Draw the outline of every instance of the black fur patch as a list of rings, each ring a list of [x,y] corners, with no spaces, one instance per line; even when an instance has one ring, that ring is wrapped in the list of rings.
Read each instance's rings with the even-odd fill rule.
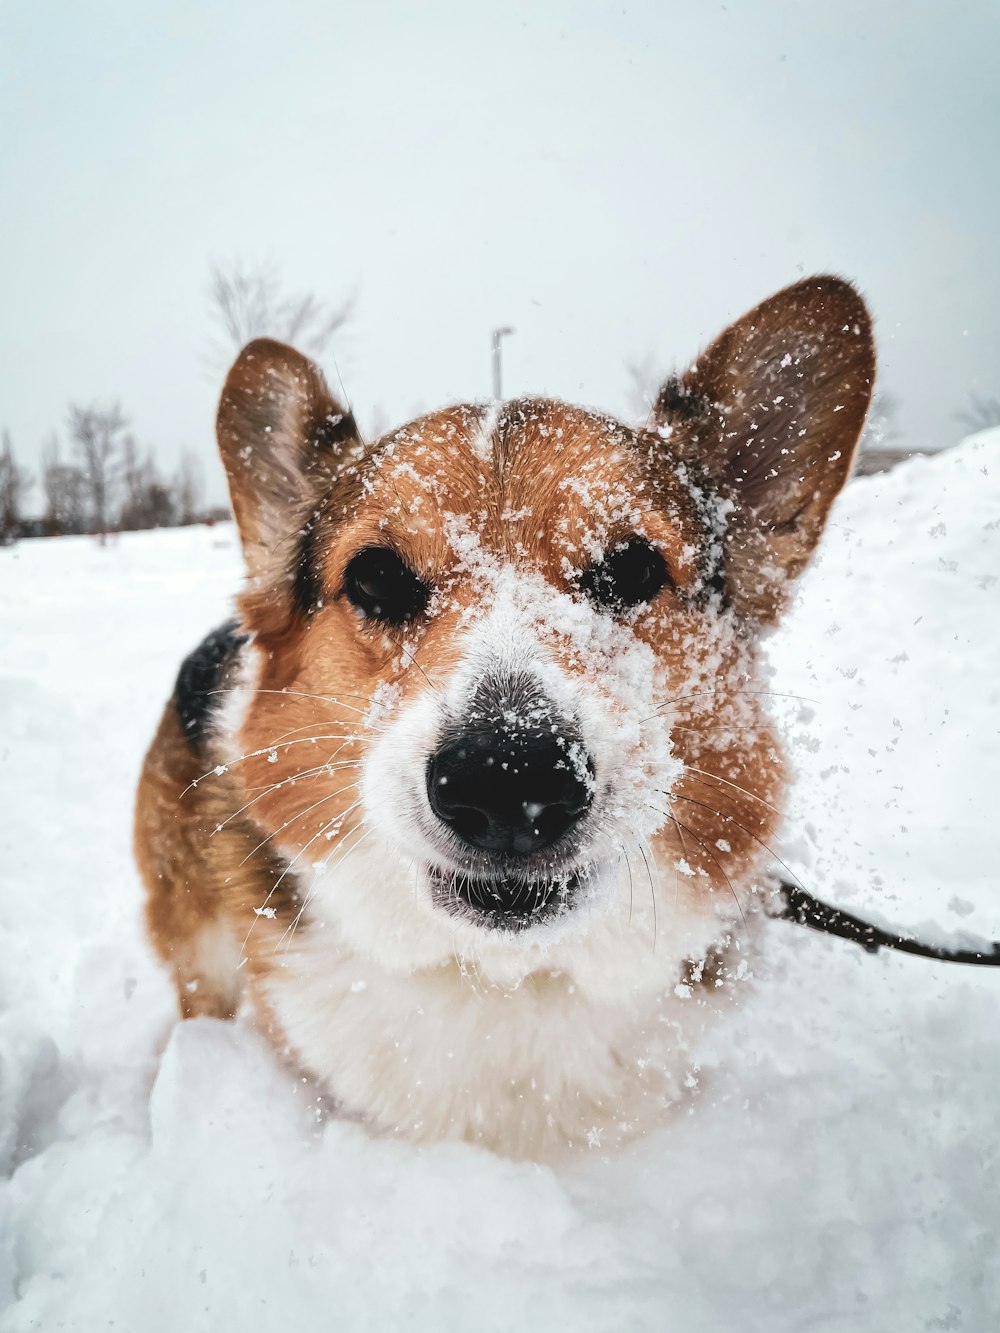
[[[335,452],[339,451],[345,443],[358,438],[358,429],[352,412],[350,410],[326,417],[317,430],[315,444],[316,448]]]
[[[731,603],[729,598],[725,571],[721,564],[717,564],[713,570],[704,578],[700,589],[701,599],[704,604],[714,597],[718,602],[719,610],[728,609]]]
[[[305,617],[311,616],[320,604],[324,591],[317,553],[319,530],[325,525],[321,506],[313,512],[300,531],[296,546],[292,571],[292,600],[297,610]],[[318,425],[311,443],[310,453],[318,470],[317,476],[326,478],[323,490],[327,488],[338,471],[336,466],[332,475],[327,470],[331,464],[351,443],[361,441],[352,411],[329,415]]]
[[[187,739],[197,747],[209,731],[213,715],[221,708],[223,700],[221,690],[227,668],[249,636],[238,632],[237,621],[231,620],[210,633],[181,665],[176,682],[173,699],[182,731]]]
[[[706,407],[705,399],[687,389],[679,375],[671,375],[663,384],[654,403],[654,415],[661,421],[670,419],[684,421],[692,420],[704,415]]]
[[[314,518],[307,523],[300,533],[295,557],[292,582],[292,597],[297,610],[305,617],[312,615],[317,608],[323,592],[322,580],[317,564],[315,552],[318,520]]]

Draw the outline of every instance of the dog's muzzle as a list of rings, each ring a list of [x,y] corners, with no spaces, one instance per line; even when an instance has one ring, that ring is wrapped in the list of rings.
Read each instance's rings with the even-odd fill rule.
[[[519,929],[566,909],[579,885],[580,871],[570,868],[580,839],[573,836],[592,805],[595,787],[594,768],[576,728],[536,712],[528,723],[513,717],[487,723],[481,713],[472,724],[449,731],[430,758],[426,771],[426,793],[433,815],[452,836],[453,854],[466,867],[459,871],[433,871],[431,877],[439,904],[495,928]]]

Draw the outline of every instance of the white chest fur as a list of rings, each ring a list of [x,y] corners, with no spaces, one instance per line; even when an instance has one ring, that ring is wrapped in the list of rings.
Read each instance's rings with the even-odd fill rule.
[[[692,1044],[717,1005],[712,987],[683,985],[684,960],[707,945],[705,917],[662,921],[655,949],[641,910],[629,921],[613,913],[550,943],[543,956],[503,955],[504,944],[462,956],[463,941],[454,931],[447,947],[436,953],[425,933],[429,917],[412,898],[387,921],[381,958],[350,939],[360,898],[377,905],[386,868],[377,854],[321,885],[303,929],[296,931],[265,985],[266,1001],[295,1056],[344,1109],[383,1131],[419,1141],[453,1138],[476,1142],[513,1156],[551,1156],[572,1145],[613,1146],[661,1122],[690,1082]],[[415,955],[423,955],[421,966],[403,963]]]

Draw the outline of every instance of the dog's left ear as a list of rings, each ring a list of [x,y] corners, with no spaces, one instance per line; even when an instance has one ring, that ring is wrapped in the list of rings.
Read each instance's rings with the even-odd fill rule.
[[[353,416],[332,396],[318,367],[295,349],[270,339],[257,339],[244,347],[230,371],[221,396],[217,418],[218,445],[227,474],[232,505],[250,575],[251,596],[243,604],[253,610],[257,629],[273,620],[277,624],[294,602],[294,589],[303,557],[302,536],[315,521],[322,501],[360,443]]]
[[[850,284],[833,276],[809,278],[769,298],[723,332],[683,377],[666,382],[653,408],[658,425],[669,426],[681,458],[722,501],[725,529],[723,573],[728,600],[745,614],[763,623],[774,622],[786,601],[789,583],[803,570],[821,534],[831,505],[847,478],[870,401],[876,368],[871,323],[864,301]]]

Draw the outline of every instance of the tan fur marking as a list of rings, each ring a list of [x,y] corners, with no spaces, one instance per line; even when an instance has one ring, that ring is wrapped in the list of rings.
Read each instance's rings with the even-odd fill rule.
[[[135,851],[148,892],[147,923],[156,950],[172,970],[182,1013],[231,1017],[244,997],[275,1046],[310,1069],[352,1111],[384,1129],[422,1139],[454,1135],[524,1156],[587,1140],[594,1123],[621,1137],[657,1120],[674,1095],[684,1048],[674,1008],[678,980],[710,990],[725,964],[727,926],[747,905],[778,825],[786,769],[757,675],[760,629],[779,615],[845,478],[870,395],[875,360],[865,305],[847,284],[821,277],[780,292],[725,331],[686,376],[662,391],[656,430],[633,430],[600,414],[544,399],[513,400],[494,411],[464,404],[421,417],[367,449],[338,432],[338,408],[314,366],[296,352],[265,340],[245,348],[228,378],[219,411],[219,440],[251,576],[238,606],[260,668],[242,720],[198,757],[168,704],[142,773],[136,814]],[[663,817],[648,846],[650,860],[677,874],[648,897],[674,913],[670,976],[616,909],[555,941],[559,966],[542,950],[506,993],[503,978],[478,993],[454,944],[459,927],[415,887],[427,843],[400,847],[375,824],[400,812],[376,795],[370,821],[362,804],[362,780],[409,776],[395,803],[429,808],[423,784],[444,685],[462,676],[471,627],[488,620],[490,585],[474,568],[478,560],[576,613],[581,572],[632,537],[652,545],[666,561],[671,582],[626,620],[624,659],[637,652],[662,704],[640,723],[669,741],[684,771],[657,784],[658,767],[625,762],[643,746],[615,750],[593,725],[613,776],[640,775],[635,797]],[[400,627],[365,619],[345,595],[345,570],[366,546],[391,547],[434,592],[431,611]],[[529,625],[515,626],[571,698],[606,710],[608,732],[627,709],[602,678],[607,665],[558,621],[520,611]],[[321,590],[317,607],[294,605],[294,561],[305,524]],[[709,542],[724,546],[725,609],[703,594]],[[303,912],[313,862],[326,860],[323,911]],[[408,741],[398,720],[421,715],[406,769],[395,762]],[[591,1064],[576,1068],[572,1036],[584,1027]],[[503,943],[474,940],[503,974]],[[706,518],[705,499],[722,500],[717,533]],[[462,1082],[461,1040],[479,1083]],[[708,961],[683,952],[686,930]],[[536,1076],[552,1090],[552,1111],[536,1091]],[[589,620],[586,643],[611,640]],[[647,1047],[665,1060],[646,1077]],[[612,813],[623,841],[630,811]],[[414,936],[423,938],[427,961],[414,960]]]
[[[252,968],[262,939],[290,922],[296,908],[288,879],[269,899],[276,918],[258,921],[253,909],[263,904],[283,866],[266,845],[255,851],[263,835],[247,818],[233,816],[249,798],[232,773],[204,775],[201,761],[182,733],[172,701],[167,706],[143,768],[138,791],[134,836],[136,859],[147,889],[146,922],[157,953],[172,971],[182,1016],[234,1017],[243,986],[237,966],[226,967],[227,955],[238,962],[242,940],[253,929],[254,947],[246,951]]]

